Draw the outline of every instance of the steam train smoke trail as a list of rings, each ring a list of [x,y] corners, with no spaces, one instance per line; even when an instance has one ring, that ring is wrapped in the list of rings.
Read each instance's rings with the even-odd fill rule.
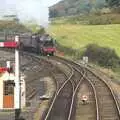
[[[15,15],[14,14],[18,15],[18,17],[19,17],[21,21],[29,20],[30,21],[34,21],[38,24],[43,26],[47,26],[49,22],[49,14],[48,7],[60,1],[61,0],[0,0],[0,16],[5,15],[13,15],[11,14]]]

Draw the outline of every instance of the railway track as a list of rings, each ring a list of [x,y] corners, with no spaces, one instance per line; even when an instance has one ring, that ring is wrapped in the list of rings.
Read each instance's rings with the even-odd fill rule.
[[[38,105],[37,107],[37,104],[39,99],[36,99],[38,100],[34,102],[34,100],[40,96],[42,92],[39,91],[41,91],[40,87],[41,81],[40,82],[41,77],[48,76],[50,75],[50,71],[55,68],[51,64],[47,61],[46,61],[43,59],[41,59],[34,56],[36,55],[29,54],[24,52],[24,54],[23,52],[21,57],[20,55],[21,62],[20,60],[21,64],[21,68],[20,68],[22,73],[24,73],[26,77],[25,79],[26,83],[26,98],[28,103],[30,101],[29,107],[31,107],[30,111],[28,113],[27,111],[22,113],[21,113],[24,119],[25,117],[25,120],[33,120],[34,113],[35,111],[35,106],[37,110]],[[0,119],[1,119],[5,120],[4,119],[8,120],[8,116],[10,115],[4,116],[5,115],[0,115]],[[11,113],[9,118],[14,120],[14,113]],[[14,55],[12,55],[12,61],[14,64]],[[9,59],[6,58],[6,59],[1,60],[4,62]],[[9,52],[7,55],[10,56]],[[6,51],[4,52],[8,52],[10,51]],[[29,116],[33,115],[32,116],[32,117]],[[9,60],[11,60],[10,58]]]
[[[55,95],[52,103],[48,111],[46,117],[45,115],[45,120],[54,120],[58,119],[63,120],[69,120],[73,119],[73,114],[72,116],[74,109],[73,111],[74,105],[74,100],[78,89],[81,82],[83,78],[84,72],[82,75],[81,71],[74,66],[74,67],[69,64],[66,62],[62,60],[60,62],[60,60],[58,61],[62,64],[64,64],[64,66],[68,66],[71,71],[71,73],[66,80],[66,81],[63,82],[61,86],[58,90]],[[55,63],[55,60],[51,61],[51,62]],[[81,73],[81,77],[80,75]]]
[[[25,72],[27,75],[27,73],[35,71],[41,72],[40,71],[40,70],[44,69],[40,67],[39,66],[40,65],[41,65],[40,62],[36,61],[35,60],[33,57],[25,54],[22,54],[22,59],[20,60],[21,62],[20,61],[21,67],[21,72]],[[27,95],[26,93],[27,97],[28,99],[29,97],[28,98],[29,94],[31,97],[31,94],[35,93],[35,89],[33,88],[31,84],[32,80],[34,80],[35,78],[35,80],[39,78],[39,73],[36,77],[32,77],[31,75],[31,77],[26,75],[27,77],[26,81],[27,85]],[[2,51],[1,53],[2,55],[3,53],[3,58],[1,54],[1,56],[0,63],[3,65],[1,66],[5,66],[6,60],[10,60],[12,65],[14,62],[14,54],[12,54],[12,53],[7,51],[7,52]],[[38,66],[36,69],[35,66],[37,66]],[[30,69],[32,71],[30,72]],[[21,56],[20,57],[21,59]]]
[[[26,69],[28,70],[26,74],[28,77],[26,79],[26,83],[27,87],[26,85],[27,96],[27,100],[31,100],[38,92],[39,91],[39,87],[38,85],[41,77],[43,77],[49,75],[51,70],[54,69],[53,65],[51,63],[44,59],[39,59],[41,58],[36,57],[36,55],[24,52],[24,53],[21,54],[25,56],[23,57],[29,58],[30,61],[26,64],[23,64],[25,65],[20,67],[25,70]]]
[[[50,105],[48,110],[43,118],[45,120],[74,120],[78,118],[74,116],[76,115],[74,114],[78,114],[82,116],[85,114],[87,115],[91,113],[92,114],[84,119],[87,120],[120,120],[120,111],[119,106],[113,91],[107,82],[98,76],[95,72],[89,68],[84,67],[81,65],[76,63],[69,60],[66,60],[62,58],[56,57],[49,57],[49,59],[43,58],[45,63],[47,62],[46,67],[44,64],[44,69],[42,68],[37,67],[34,63],[31,70],[35,72],[37,70],[36,74],[30,76],[34,76],[33,78],[26,82],[30,83],[28,84],[32,89],[32,79],[36,80],[40,77],[38,74],[42,71],[42,72],[47,69],[48,73],[47,74],[51,75],[54,79],[56,83],[56,92],[53,97],[52,100],[54,102],[50,102]],[[80,96],[84,93],[84,89],[89,92],[89,103],[84,108],[83,106],[79,101]],[[39,61],[41,64],[40,58],[34,56],[31,61],[33,62],[33,61],[38,63]],[[24,65],[25,68],[29,66],[30,63]],[[33,90],[33,93],[37,94],[37,91]],[[92,113],[90,108],[94,108]],[[83,111],[80,111],[81,108],[83,108]],[[83,85],[85,88],[82,89]],[[38,75],[37,79],[36,75]],[[33,67],[36,66],[36,68]],[[55,67],[52,66],[57,66]],[[87,112],[85,111],[88,110]],[[85,117],[80,117],[83,118]]]
[[[117,102],[116,98],[113,91],[109,85],[108,86],[107,82],[102,79],[93,72],[91,72],[88,68],[87,71],[87,76],[91,82],[93,84],[96,91],[98,104],[97,107],[98,105],[98,120],[119,120],[120,118],[120,111],[119,106]]]
[[[69,112],[66,116],[66,114],[60,115],[57,113],[56,112],[57,109],[59,109],[59,114],[60,112],[60,111],[64,111],[64,109],[65,108],[59,107],[63,105],[59,103],[61,102],[59,101],[65,101],[61,99],[62,96],[64,100],[64,97],[62,93],[57,94],[57,98],[54,102],[55,106],[54,104],[52,107],[53,110],[49,111],[47,116],[45,120],[52,120],[56,119],[65,120],[73,120],[76,118],[74,117],[76,112],[75,107],[77,103],[75,102],[77,101],[76,96],[80,87],[81,87],[81,84],[83,80],[85,81],[87,81],[88,86],[90,86],[87,88],[91,88],[91,94],[92,98],[90,96],[90,99],[92,99],[92,104],[91,105],[87,105],[89,106],[87,107],[94,108],[93,111],[94,111],[92,117],[85,118],[87,119],[85,120],[89,119],[94,120],[119,120],[120,118],[120,113],[118,104],[116,99],[114,95],[114,93],[108,84],[102,79],[95,74],[92,70],[88,69],[87,69],[82,66],[71,61],[60,58],[56,57],[58,58],[53,58],[51,59],[56,59],[56,61],[60,61],[62,63],[66,64],[66,63],[70,65],[73,69],[73,76],[68,80],[69,85],[71,82],[71,89],[73,90],[69,90],[70,88],[70,84],[68,90],[67,95],[70,96],[71,96],[72,93],[72,98],[68,98],[68,103],[65,104],[69,104]],[[78,74],[74,73],[75,71],[79,71],[79,75],[81,72],[81,76],[78,77],[82,79],[83,79],[82,81],[75,78],[77,78]],[[67,88],[63,87],[63,93],[66,93],[66,89]],[[71,103],[69,103],[69,100],[71,100]],[[67,112],[67,108],[66,110],[65,114]],[[89,109],[90,110],[89,112],[91,113],[91,110]],[[59,117],[62,116],[63,116],[63,118]],[[74,78],[73,80],[72,77]],[[58,101],[58,106],[57,104]],[[84,71],[83,69],[84,68]],[[64,106],[64,103],[63,104]],[[86,114],[86,111],[85,112]]]

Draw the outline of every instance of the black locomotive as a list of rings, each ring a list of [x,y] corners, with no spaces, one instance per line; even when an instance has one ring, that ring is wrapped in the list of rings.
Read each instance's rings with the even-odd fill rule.
[[[20,48],[21,50],[25,50],[35,52],[42,55],[54,55],[54,54],[56,50],[55,44],[55,40],[53,40],[53,38],[48,34],[37,34],[25,33],[23,34],[18,34],[20,38]],[[15,35],[11,34],[4,34],[6,35],[2,34],[2,36],[0,33],[0,40],[7,41],[13,41],[15,37]]]

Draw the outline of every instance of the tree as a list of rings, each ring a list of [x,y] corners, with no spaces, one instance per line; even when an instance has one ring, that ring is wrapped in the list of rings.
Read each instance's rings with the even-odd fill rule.
[[[59,16],[58,15],[58,11],[55,9],[53,9],[49,11],[49,17],[51,18]]]
[[[45,32],[45,31],[44,27],[42,27],[36,32],[39,34],[44,34]]]

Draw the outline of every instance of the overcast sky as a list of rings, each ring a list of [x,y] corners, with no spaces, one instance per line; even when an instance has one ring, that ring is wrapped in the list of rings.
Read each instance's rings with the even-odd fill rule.
[[[61,0],[0,0],[0,15],[2,16],[4,14],[17,14],[21,20],[29,20],[34,19],[36,20],[38,24],[46,24],[48,21],[48,7],[60,1]]]

